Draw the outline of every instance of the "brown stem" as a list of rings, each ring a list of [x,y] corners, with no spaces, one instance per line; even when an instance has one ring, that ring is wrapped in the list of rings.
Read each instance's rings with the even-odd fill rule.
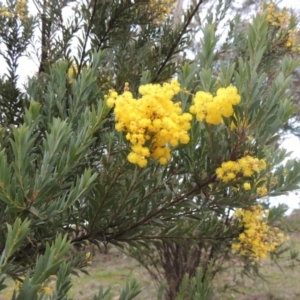
[[[114,184],[119,177],[122,173],[123,169],[125,166],[127,162],[126,160],[125,163],[120,167],[111,183],[106,192],[103,198],[102,202],[97,211],[94,217],[90,227],[89,230],[90,233],[87,235],[90,237],[92,232],[95,225],[95,223],[99,216],[101,210]]]
[[[211,183],[216,179],[216,178],[215,174],[214,176],[202,184],[200,186],[200,184],[196,186],[191,190],[185,194],[180,196],[176,198],[167,205],[162,207],[159,209],[133,225],[126,230],[123,231],[116,235],[115,238],[121,236],[125,233],[135,228],[144,224],[156,216],[168,209],[168,208],[177,204],[181,201],[188,197],[192,195],[196,192],[201,190],[204,186],[206,186]]]
[[[156,81],[161,73],[165,67],[167,63],[172,57],[176,49],[192,20],[194,16],[198,10],[200,6],[204,1],[205,0],[200,0],[195,7],[192,12],[189,16],[180,33],[170,49],[169,53],[168,54],[163,62],[160,67],[156,74],[155,79],[154,77],[153,81]]]
[[[102,45],[105,41],[110,31],[113,29],[116,22],[123,11],[122,9],[120,12],[120,14],[117,13],[114,18],[111,18],[108,23],[108,27],[107,29],[102,36],[99,41],[99,43],[97,47],[97,52],[99,51]],[[127,8],[127,6],[125,6],[124,9],[125,11]],[[131,5],[130,2],[129,5]]]
[[[82,51],[80,62],[79,64],[77,73],[76,78],[77,79],[81,71],[83,64],[86,52],[86,48],[90,33],[92,28],[93,22],[95,16],[97,4],[98,1],[97,0],[93,0],[93,7],[91,16],[88,28],[86,34]]]
[[[43,13],[41,16],[41,60],[39,68],[39,74],[45,72],[45,65],[47,61],[48,57],[48,47],[50,39],[50,35],[51,21],[47,16],[47,8],[48,4],[47,0],[44,0],[43,5]]]

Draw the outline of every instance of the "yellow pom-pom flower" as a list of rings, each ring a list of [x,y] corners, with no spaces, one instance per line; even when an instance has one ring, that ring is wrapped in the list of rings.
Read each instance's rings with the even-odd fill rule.
[[[13,9],[13,10],[5,6],[2,6],[0,9],[0,16],[2,16],[8,18],[12,18],[17,16],[22,21],[28,19],[28,17],[27,0],[17,0],[13,2],[15,3],[15,5]]]
[[[176,7],[176,0],[150,0],[149,3],[149,13],[155,17],[154,23],[158,25],[165,21],[167,15],[171,14],[172,10]]]
[[[219,88],[215,96],[209,93],[201,91],[197,92],[193,100],[193,104],[190,108],[190,112],[195,115],[198,121],[205,121],[210,124],[217,125],[223,123],[223,117],[228,117],[232,116],[234,112],[233,105],[236,105],[240,103],[241,98],[238,93],[237,88],[233,86],[230,86],[226,88]]]
[[[236,251],[242,255],[254,260],[258,260],[267,257],[268,253],[275,251],[277,246],[278,246],[288,239],[280,232],[278,228],[271,228],[264,220],[267,214],[261,205],[256,205],[247,210],[239,209],[234,214],[240,224],[240,226],[243,230],[239,235],[236,242],[232,244],[232,249]]]
[[[260,160],[257,158],[248,155],[239,159],[236,161],[231,161],[223,162],[221,166],[222,167],[217,168],[216,172],[217,178],[221,180],[225,183],[226,183],[234,179],[238,176],[251,177],[254,173],[258,173],[264,169],[266,168],[266,163],[264,160]],[[249,183],[245,186],[244,184],[244,189],[247,190],[248,184],[250,185],[250,183]],[[248,190],[250,190],[251,186],[250,187]]]
[[[284,28],[288,26],[290,21],[290,15],[287,9],[280,10],[276,6],[274,2],[270,1],[270,2],[265,9],[265,11],[267,15],[267,20],[272,26]]]
[[[251,184],[248,182],[244,183],[243,186],[244,190],[251,190]]]
[[[162,85],[156,84],[150,84],[139,86],[139,92],[142,96],[138,99],[135,99],[129,89],[125,89],[124,94],[118,95],[114,90],[110,90],[106,98],[107,105],[111,107],[115,106],[114,110],[116,123],[115,127],[117,131],[126,132],[126,139],[131,143],[131,151],[128,156],[128,161],[141,167],[145,167],[149,158],[153,158],[158,160],[160,164],[166,164],[170,157],[170,147],[176,147],[179,143],[183,144],[187,144],[190,139],[187,131],[190,129],[192,116],[188,113],[183,113],[179,103],[172,102],[173,97],[181,91],[180,85],[175,79],[170,82]]]

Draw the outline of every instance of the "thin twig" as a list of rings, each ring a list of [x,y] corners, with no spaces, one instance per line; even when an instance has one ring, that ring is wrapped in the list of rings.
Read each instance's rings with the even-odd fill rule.
[[[89,36],[93,25],[93,21],[96,13],[97,2],[99,1],[95,0],[93,1],[93,5],[94,3],[92,13],[90,21],[86,34],[85,38],[82,52],[80,62],[77,73],[76,78],[77,79],[81,71],[83,64],[84,59],[86,52],[86,48]]]
[[[152,80],[155,81],[159,78],[158,77],[165,67],[167,63],[171,58],[173,56],[174,52],[176,49],[192,20],[194,16],[198,10],[200,6],[204,1],[205,0],[200,0],[192,12],[189,16],[186,22],[176,40],[173,44],[168,54],[163,62],[160,67],[156,74],[155,78]]]

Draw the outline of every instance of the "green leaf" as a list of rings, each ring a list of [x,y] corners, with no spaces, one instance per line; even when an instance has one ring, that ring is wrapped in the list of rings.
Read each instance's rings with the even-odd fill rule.
[[[14,222],[13,226],[7,224],[7,234],[5,247],[0,259],[0,273],[2,273],[5,269],[9,259],[17,251],[25,239],[28,233],[30,224],[30,221],[26,219],[22,222],[20,218],[16,218],[15,222]]]

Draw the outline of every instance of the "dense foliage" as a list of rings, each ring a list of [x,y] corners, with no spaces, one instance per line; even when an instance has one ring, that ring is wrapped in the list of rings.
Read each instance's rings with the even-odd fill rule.
[[[120,247],[145,264],[156,259],[162,252],[171,253],[167,264],[158,267],[167,282],[165,299],[209,299],[212,292],[209,278],[216,272],[215,266],[230,253],[241,257],[248,266],[258,267],[260,260],[278,248],[286,239],[272,224],[283,212],[279,209],[268,210],[267,198],[297,189],[300,181],[300,163],[294,160],[285,161],[289,154],[278,146],[279,132],[294,111],[289,95],[292,74],[300,62],[296,59],[298,48],[296,17],[286,11],[282,12],[272,2],[263,4],[249,24],[238,15],[228,20],[227,38],[222,40],[219,31],[230,10],[231,1],[220,1],[203,17],[200,13],[205,1],[196,1],[185,11],[173,7],[174,1],[101,1],[33,0],[38,11],[37,15],[29,15],[26,0],[8,0],[0,5],[0,31],[1,53],[7,65],[0,80],[0,252],[0,290],[4,291],[9,277],[16,281],[16,289],[6,298],[19,299],[68,299],[67,293],[72,287],[70,274],[86,267],[92,261],[91,254],[72,250],[88,243],[98,245],[111,243]],[[20,57],[30,55],[39,65],[36,74],[21,89],[17,73]],[[192,254],[196,257],[188,276],[183,274],[188,270],[181,268],[177,273],[177,287],[170,286],[175,282],[167,268],[177,266],[175,251],[187,262]],[[134,281],[127,284],[119,299],[134,299],[140,292],[140,286]],[[101,289],[94,299],[110,299],[110,293]],[[70,5],[72,13],[69,18],[64,18],[64,11]],[[197,48],[192,55],[188,51]]]

